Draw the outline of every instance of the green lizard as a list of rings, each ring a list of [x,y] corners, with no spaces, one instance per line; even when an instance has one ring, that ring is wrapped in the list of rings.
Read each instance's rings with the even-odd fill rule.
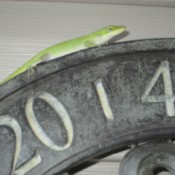
[[[28,61],[13,73],[0,83],[0,85],[10,80],[20,74],[34,67],[43,62],[46,62],[68,54],[73,53],[80,50],[86,49],[92,47],[99,46],[106,43],[110,40],[117,35],[121,33],[126,30],[125,26],[117,26],[109,25],[111,26],[107,26],[96,31],[87,35],[74,39],[59,43],[49,47],[45,49],[40,52],[35,56]]]

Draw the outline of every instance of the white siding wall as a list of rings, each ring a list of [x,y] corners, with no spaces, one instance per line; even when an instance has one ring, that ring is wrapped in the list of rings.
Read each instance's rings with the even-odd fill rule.
[[[126,37],[121,39],[120,41],[124,41],[147,38],[158,38],[175,37],[175,8],[141,6],[113,5],[106,4],[74,3],[48,2],[50,3],[40,2],[19,2],[1,1],[0,4],[0,81],[12,72],[23,63],[25,62],[39,51],[52,44],[80,36],[95,30],[103,26],[111,24],[120,25],[126,25],[129,33]],[[119,162],[121,159],[121,155],[115,155],[108,160],[106,160],[92,167],[78,173],[78,175],[117,175],[117,171],[119,166]]]
[[[81,3],[97,3],[110,4],[127,5],[141,5],[156,6],[171,7],[175,7],[175,0],[35,0],[35,1],[39,1],[43,2],[41,1],[50,2],[67,2],[78,3],[76,2]],[[34,0],[27,0],[29,1],[33,1]],[[15,1],[17,0],[12,0]],[[20,0],[22,1],[24,0]]]

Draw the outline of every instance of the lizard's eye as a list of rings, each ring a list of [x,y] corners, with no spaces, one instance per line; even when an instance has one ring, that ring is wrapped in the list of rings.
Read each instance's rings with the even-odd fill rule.
[[[112,28],[108,28],[109,33],[110,32],[114,30]]]

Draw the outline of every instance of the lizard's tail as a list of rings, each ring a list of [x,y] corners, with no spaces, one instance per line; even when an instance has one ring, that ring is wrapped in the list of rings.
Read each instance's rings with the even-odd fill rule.
[[[0,86],[1,85],[15,77],[19,74],[23,73],[26,69],[22,66],[21,67],[11,74],[6,78],[2,81],[0,82]]]
[[[43,53],[41,52],[39,53],[23,65],[16,70],[16,71],[11,74],[6,78],[2,81],[0,82],[0,86],[1,85],[12,79],[18,75],[35,66],[37,62],[37,59],[39,62],[39,59]],[[36,63],[35,61],[36,59]]]

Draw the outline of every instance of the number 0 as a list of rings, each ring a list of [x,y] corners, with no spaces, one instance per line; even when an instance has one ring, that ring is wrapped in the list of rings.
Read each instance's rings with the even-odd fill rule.
[[[30,126],[32,129],[32,130],[38,139],[45,145],[51,149],[57,151],[62,151],[67,149],[71,146],[73,139],[73,128],[71,120],[69,115],[67,111],[60,101],[58,101],[55,97],[50,94],[46,92],[38,92],[34,95],[36,95],[36,97],[32,96],[28,98],[25,110],[26,112],[26,116]],[[33,109],[33,105],[34,101],[36,98],[39,98],[43,100],[49,104],[56,112],[59,116],[66,130],[67,134],[67,143],[63,146],[59,146],[52,142],[52,140],[47,136],[45,132],[42,128],[38,122]]]

